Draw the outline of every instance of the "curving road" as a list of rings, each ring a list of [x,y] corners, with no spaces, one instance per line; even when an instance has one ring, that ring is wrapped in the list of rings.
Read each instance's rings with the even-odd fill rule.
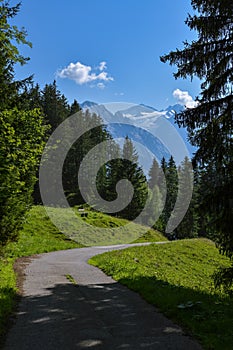
[[[100,253],[116,249],[123,249],[131,245],[122,245],[118,246],[82,248],[43,254],[32,259],[25,269],[25,279],[23,287],[23,296],[20,302],[15,322],[8,334],[5,345],[4,350],[49,350],[96,349],[110,350],[115,349],[129,349],[136,350],[140,349],[173,350],[200,350],[201,346],[183,333],[181,329],[166,318],[153,307],[140,298],[138,294],[129,290],[112,279],[96,268],[87,264],[89,258]],[[70,275],[77,281],[77,285],[72,284],[65,276]]]

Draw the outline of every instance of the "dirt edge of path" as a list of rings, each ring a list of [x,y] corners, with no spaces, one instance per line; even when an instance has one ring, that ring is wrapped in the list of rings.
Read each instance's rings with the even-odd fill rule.
[[[31,255],[33,256],[21,257],[15,260],[13,268],[14,268],[14,272],[16,276],[16,277],[17,297],[20,298],[22,297],[24,293],[23,286],[26,276],[26,275],[25,271],[27,266],[29,265],[32,260],[33,259],[38,258],[38,255]]]

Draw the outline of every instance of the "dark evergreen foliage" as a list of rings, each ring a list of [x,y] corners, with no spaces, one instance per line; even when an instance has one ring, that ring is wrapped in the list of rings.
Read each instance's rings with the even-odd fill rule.
[[[163,169],[165,177],[166,183],[166,191],[167,189],[165,206],[161,218],[162,216],[163,227],[164,231],[165,231],[167,224],[175,205],[177,197],[178,191],[178,177],[177,168],[174,160],[172,156],[171,156],[167,164],[164,159],[162,159],[161,166]],[[167,234],[167,235],[169,239],[173,239],[174,233],[170,233],[172,234]]]
[[[14,6],[9,6],[9,1],[0,0],[0,110],[15,108],[19,98],[19,90],[25,86],[30,80],[30,77],[20,81],[14,79],[15,74],[14,72],[14,68],[16,64],[23,65],[30,59],[22,56],[19,51],[18,45],[22,44],[27,45],[31,47],[31,43],[26,39],[27,34],[25,29],[18,29],[16,25],[11,25],[10,22],[18,13],[20,9],[20,3]]]
[[[159,186],[161,175],[161,169],[156,159],[153,159],[153,162],[148,174],[149,176],[148,184],[150,189],[153,189],[155,185]]]
[[[81,111],[76,114],[77,120],[77,128],[82,128],[83,125],[87,125],[92,129],[80,136],[70,149],[65,161],[63,169],[63,186],[69,201],[71,205],[75,205],[84,203],[84,199],[83,199],[79,189],[78,176],[80,165],[84,158],[92,148],[106,141],[110,141],[111,137],[104,126],[100,117],[94,114],[90,114],[89,111],[83,112]],[[105,193],[107,177],[106,171],[106,165],[103,165],[97,174],[96,183],[97,188],[100,195]],[[88,180],[95,166],[96,159],[90,159],[90,163],[85,168],[83,176]],[[108,159],[107,153],[111,154],[111,150],[103,146],[102,151],[99,155],[98,161],[102,158],[104,164],[106,159]],[[87,188],[82,189],[87,193],[89,193],[89,183],[87,180]]]
[[[116,188],[117,183],[121,180],[127,179],[133,187],[134,191],[132,199],[128,198],[129,194],[127,182],[125,185],[127,187],[122,192],[122,202],[124,209],[116,213],[112,213],[127,219],[132,220],[136,218],[141,212],[145,205],[148,194],[147,183],[146,178],[142,170],[138,164],[138,156],[136,151],[131,140],[126,136],[123,148],[122,153],[118,159],[113,160],[108,163],[108,184],[105,198],[112,201],[116,199],[118,195]],[[128,205],[124,206],[126,202],[130,202]]]
[[[233,4],[232,0],[192,0],[191,4],[198,14],[188,16],[186,23],[190,29],[198,31],[198,38],[190,43],[184,42],[184,49],[171,52],[160,59],[164,62],[168,61],[177,66],[178,71],[174,74],[175,78],[197,77],[201,79],[201,93],[197,100],[197,106],[192,109],[188,109],[177,115],[176,119],[179,125],[187,127],[191,143],[199,148],[194,157],[194,162],[207,176],[201,178],[205,183],[205,190],[202,202],[202,215],[206,215],[211,219],[208,223],[211,228],[218,233],[218,241],[220,252],[232,258],[233,254],[233,232],[232,228],[233,210],[233,90],[232,86],[233,76]]]
[[[70,108],[68,104],[67,100],[65,96],[61,94],[57,87],[56,81],[55,81],[51,84],[46,84],[42,92],[41,101],[42,107],[45,117],[45,119],[51,127],[51,134],[56,128],[56,127],[70,115]]]
[[[199,197],[197,191],[197,186],[195,186],[193,170],[191,161],[186,156],[184,160],[181,164],[178,170],[179,176],[179,184],[181,191],[179,195],[179,199],[177,205],[176,215],[180,215],[184,208],[186,209],[187,194],[192,193],[192,198],[187,211],[182,221],[175,230],[175,235],[176,239],[189,238],[193,238],[198,236],[199,230],[199,218],[198,211],[199,203],[198,199]]]

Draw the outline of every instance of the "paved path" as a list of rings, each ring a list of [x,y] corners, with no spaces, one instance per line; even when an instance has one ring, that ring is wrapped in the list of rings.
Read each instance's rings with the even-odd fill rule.
[[[49,350],[96,349],[110,350],[115,349],[130,349],[134,350],[143,349],[147,350],[151,349],[162,350],[174,349],[185,350],[200,350],[201,348],[196,342],[183,334],[182,330],[167,319],[153,307],[140,298],[138,294],[131,291],[113,280],[98,269],[87,264],[87,259],[101,252],[128,247],[124,246],[82,248],[43,254],[32,260],[25,270],[24,293],[18,309],[16,321],[10,330],[3,350]],[[72,275],[79,285],[74,285],[65,278],[67,274]]]

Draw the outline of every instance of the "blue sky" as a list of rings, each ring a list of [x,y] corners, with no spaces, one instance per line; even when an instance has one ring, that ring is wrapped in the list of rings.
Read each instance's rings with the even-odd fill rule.
[[[133,103],[143,103],[161,109],[178,102],[185,103],[192,103],[192,99],[199,93],[199,81],[195,78],[192,83],[190,80],[175,80],[172,74],[176,68],[160,62],[159,56],[177,48],[182,48],[182,42],[186,40],[190,41],[195,38],[195,33],[190,31],[184,22],[188,12],[193,12],[189,0],[70,0],[66,1],[44,0],[22,0],[22,7],[14,21],[19,27],[24,26],[28,33],[28,39],[33,43],[33,49],[21,48],[21,52],[31,58],[27,65],[16,69],[17,77],[21,78],[34,73],[34,80],[42,87],[56,78],[59,89],[63,92],[71,103],[74,98],[81,102],[88,100],[102,103],[123,101]]]

